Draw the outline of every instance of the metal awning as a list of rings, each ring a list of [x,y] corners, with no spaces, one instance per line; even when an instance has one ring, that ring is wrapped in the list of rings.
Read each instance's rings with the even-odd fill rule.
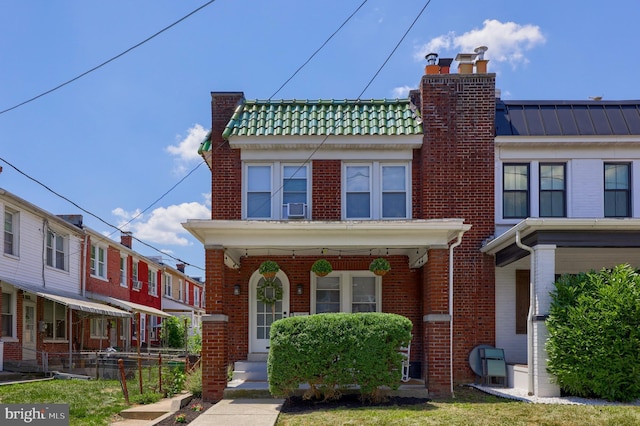
[[[102,303],[98,303],[82,297],[82,296],[57,290],[54,290],[19,282],[12,279],[8,280],[0,277],[0,282],[7,284],[27,292],[35,294],[40,297],[65,305],[71,309],[92,314],[109,316],[114,317],[131,317],[130,313]]]
[[[110,304],[131,312],[137,312],[142,313],[153,316],[160,317],[171,317],[172,315],[155,308],[151,307],[128,301],[125,301],[115,298],[94,293],[87,292],[88,297],[106,303]]]

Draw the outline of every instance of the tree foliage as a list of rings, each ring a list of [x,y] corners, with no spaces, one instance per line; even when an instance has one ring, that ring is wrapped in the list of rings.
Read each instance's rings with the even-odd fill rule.
[[[171,316],[162,320],[161,327],[162,332],[161,333],[163,344],[171,348],[185,348],[186,340],[186,331],[184,319],[175,316]]]
[[[547,343],[548,359],[548,371],[553,374],[564,391],[577,396],[596,397],[620,401],[629,401],[640,397],[640,275],[628,265],[619,265],[610,270],[562,276],[556,281],[547,325],[549,334]]]

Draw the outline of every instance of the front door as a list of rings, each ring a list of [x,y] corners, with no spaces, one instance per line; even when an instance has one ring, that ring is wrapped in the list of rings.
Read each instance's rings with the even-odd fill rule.
[[[32,360],[36,359],[36,306],[34,302],[25,300],[23,304],[23,324],[22,355],[22,360]]]
[[[250,328],[249,344],[249,353],[267,353],[269,350],[269,339],[270,327],[273,322],[277,320],[288,316],[289,310],[289,282],[285,274],[280,271],[274,280],[277,285],[281,286],[282,290],[282,296],[274,303],[265,303],[263,299],[273,299],[276,292],[271,288],[266,288],[259,292],[265,294],[262,301],[258,296],[259,288],[265,284],[264,278],[260,274],[255,273],[250,280],[250,308],[249,312],[250,316],[249,324]]]

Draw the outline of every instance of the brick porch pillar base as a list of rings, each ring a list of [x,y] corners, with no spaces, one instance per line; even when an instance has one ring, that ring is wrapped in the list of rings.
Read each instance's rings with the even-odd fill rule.
[[[228,341],[228,316],[220,314],[209,314],[202,317],[202,396],[204,401],[211,402],[219,402],[223,397],[223,393],[227,383]]]
[[[430,314],[424,316],[424,339],[425,345],[423,365],[426,365],[425,384],[428,390],[429,395],[434,396],[446,397],[451,396],[450,355],[449,314]]]

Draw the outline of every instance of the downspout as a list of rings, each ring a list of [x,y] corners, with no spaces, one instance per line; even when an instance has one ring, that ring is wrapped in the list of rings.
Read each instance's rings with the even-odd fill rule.
[[[88,234],[85,233],[83,251],[82,249],[81,260],[82,264],[81,265],[82,276],[81,281],[81,293],[83,297],[86,297],[86,258],[88,238]]]
[[[528,364],[528,395],[534,395],[534,373],[533,350],[534,343],[533,340],[533,327],[534,305],[535,294],[534,281],[535,273],[534,250],[530,247],[523,244],[520,239],[520,230],[516,230],[515,242],[518,247],[529,252],[531,257],[530,276],[530,281],[529,285],[530,289],[530,302],[527,320],[527,332],[528,354],[527,360]]]
[[[449,314],[450,330],[449,334],[450,342],[450,390],[452,397],[455,397],[454,392],[454,384],[453,380],[454,376],[453,357],[453,324],[453,294],[454,296],[453,287],[453,250],[461,244],[464,231],[459,231],[456,242],[449,247],[449,308],[448,306]]]

